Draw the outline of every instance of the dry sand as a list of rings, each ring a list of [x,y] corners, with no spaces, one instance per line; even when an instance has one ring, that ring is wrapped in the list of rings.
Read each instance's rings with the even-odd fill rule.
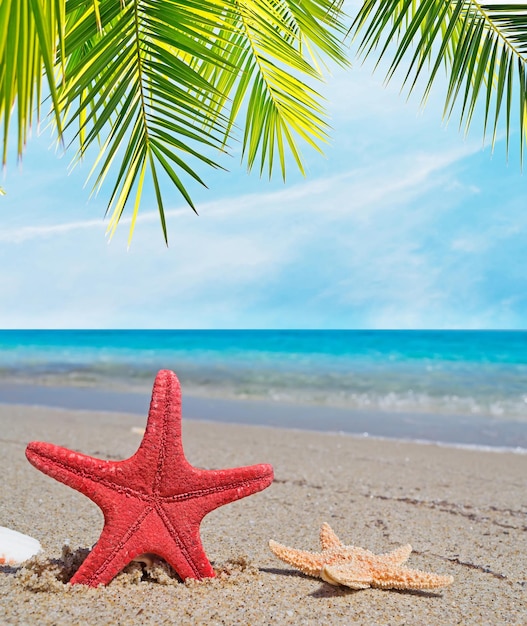
[[[189,462],[202,467],[227,467],[264,462],[273,463],[276,481],[267,490],[214,511],[202,522],[202,541],[219,578],[184,584],[169,576],[161,564],[144,573],[139,565],[132,565],[106,588],[93,589],[64,584],[102,529],[102,513],[88,498],[36,471],[24,458],[25,445],[32,440],[50,441],[102,458],[128,458],[136,449],[141,438],[130,429],[143,426],[147,418],[107,413],[94,413],[0,405],[0,455],[2,466],[0,524],[40,539],[45,554],[20,568],[0,567],[0,624],[350,624],[527,624],[527,455],[477,451],[260,427],[184,421],[184,445]],[[382,553],[408,542],[414,547],[408,566],[455,576],[454,585],[436,593],[371,590],[356,591],[334,587],[294,571],[271,554],[266,544],[270,538],[298,548],[318,550],[318,529],[327,520],[344,541]]]

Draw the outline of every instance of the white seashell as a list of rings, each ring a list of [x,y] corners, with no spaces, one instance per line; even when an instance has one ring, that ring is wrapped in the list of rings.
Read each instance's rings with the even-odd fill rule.
[[[31,537],[5,527],[0,527],[0,565],[17,565],[25,561],[42,550],[41,545],[39,541]]]

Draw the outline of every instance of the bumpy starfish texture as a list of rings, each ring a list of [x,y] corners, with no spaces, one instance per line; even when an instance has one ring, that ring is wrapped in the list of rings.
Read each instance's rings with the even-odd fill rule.
[[[96,586],[109,583],[120,570],[131,561],[149,553],[162,557],[172,566],[182,579],[214,577],[215,573],[204,551],[199,534],[200,522],[205,515],[218,507],[259,491],[270,485],[273,479],[273,467],[263,464],[226,470],[206,470],[193,467],[184,456],[181,432],[181,393],[178,379],[172,371],[164,370],[159,372],[155,380],[145,434],[137,452],[129,459],[117,462],[97,459],[48,443],[32,442],[27,446],[26,457],[37,469],[86,495],[101,508],[104,515],[104,527],[98,541],[70,582]]]
[[[323,523],[320,532],[320,540],[322,551],[318,553],[293,549],[271,540],[269,546],[272,552],[283,561],[308,575],[318,577],[333,585],[344,585],[353,589],[364,589],[370,587],[389,589],[433,589],[450,585],[453,581],[453,576],[444,576],[407,568],[402,565],[409,557],[412,550],[411,545],[405,545],[391,552],[378,555],[359,547],[343,545],[328,523]]]

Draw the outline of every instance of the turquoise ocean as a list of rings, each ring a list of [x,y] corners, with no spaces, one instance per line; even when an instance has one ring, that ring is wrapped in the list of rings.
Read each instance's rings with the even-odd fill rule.
[[[307,330],[231,331],[115,330],[99,331],[0,331],[0,402],[51,405],[103,410],[146,411],[154,374],[160,369],[174,369],[182,383],[184,399],[188,396],[187,411],[211,419],[270,424],[279,426],[472,445],[527,449],[527,332],[475,331],[315,331]]]

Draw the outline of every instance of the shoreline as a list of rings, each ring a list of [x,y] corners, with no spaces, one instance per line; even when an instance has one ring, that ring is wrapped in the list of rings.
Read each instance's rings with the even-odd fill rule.
[[[144,426],[146,416],[101,412],[61,410],[4,404],[0,408],[0,452],[3,463],[3,488],[0,503],[0,524],[30,535],[42,542],[44,553],[38,562],[19,568],[0,567],[0,594],[3,598],[3,619],[6,624],[37,623],[64,626],[88,620],[92,625],[132,621],[139,614],[144,624],[267,624],[271,623],[298,624],[436,624],[525,623],[525,594],[527,589],[524,556],[527,552],[526,507],[520,496],[527,491],[527,456],[501,454],[325,433],[186,419],[183,424],[183,443],[188,460],[197,467],[232,467],[268,461],[276,468],[274,484],[262,492],[223,507],[206,516],[200,528],[204,547],[216,571],[229,574],[200,583],[145,579],[136,571],[123,572],[107,587],[94,589],[67,586],[56,577],[63,564],[62,549],[66,542],[73,552],[89,548],[97,541],[102,525],[102,513],[88,498],[36,471],[24,458],[25,445],[31,440],[49,441],[100,458],[129,458],[136,450],[142,437],[131,429]],[[267,546],[269,538],[300,549],[317,550],[320,523],[328,521],[344,542],[382,553],[409,542],[414,547],[408,566],[454,576],[454,585],[433,593],[372,590],[355,591],[330,585],[294,571],[271,554]]]
[[[471,415],[445,415],[428,413],[349,409],[339,408],[322,405],[305,405],[266,400],[219,398],[185,394],[183,389],[183,417],[194,420],[238,424],[248,424],[306,431],[344,433],[358,437],[373,438],[483,450],[490,449],[527,455],[527,422]],[[147,416],[151,391],[118,390],[95,387],[57,386],[0,382],[0,405],[7,406],[13,405],[36,406],[74,410],[125,413]]]

